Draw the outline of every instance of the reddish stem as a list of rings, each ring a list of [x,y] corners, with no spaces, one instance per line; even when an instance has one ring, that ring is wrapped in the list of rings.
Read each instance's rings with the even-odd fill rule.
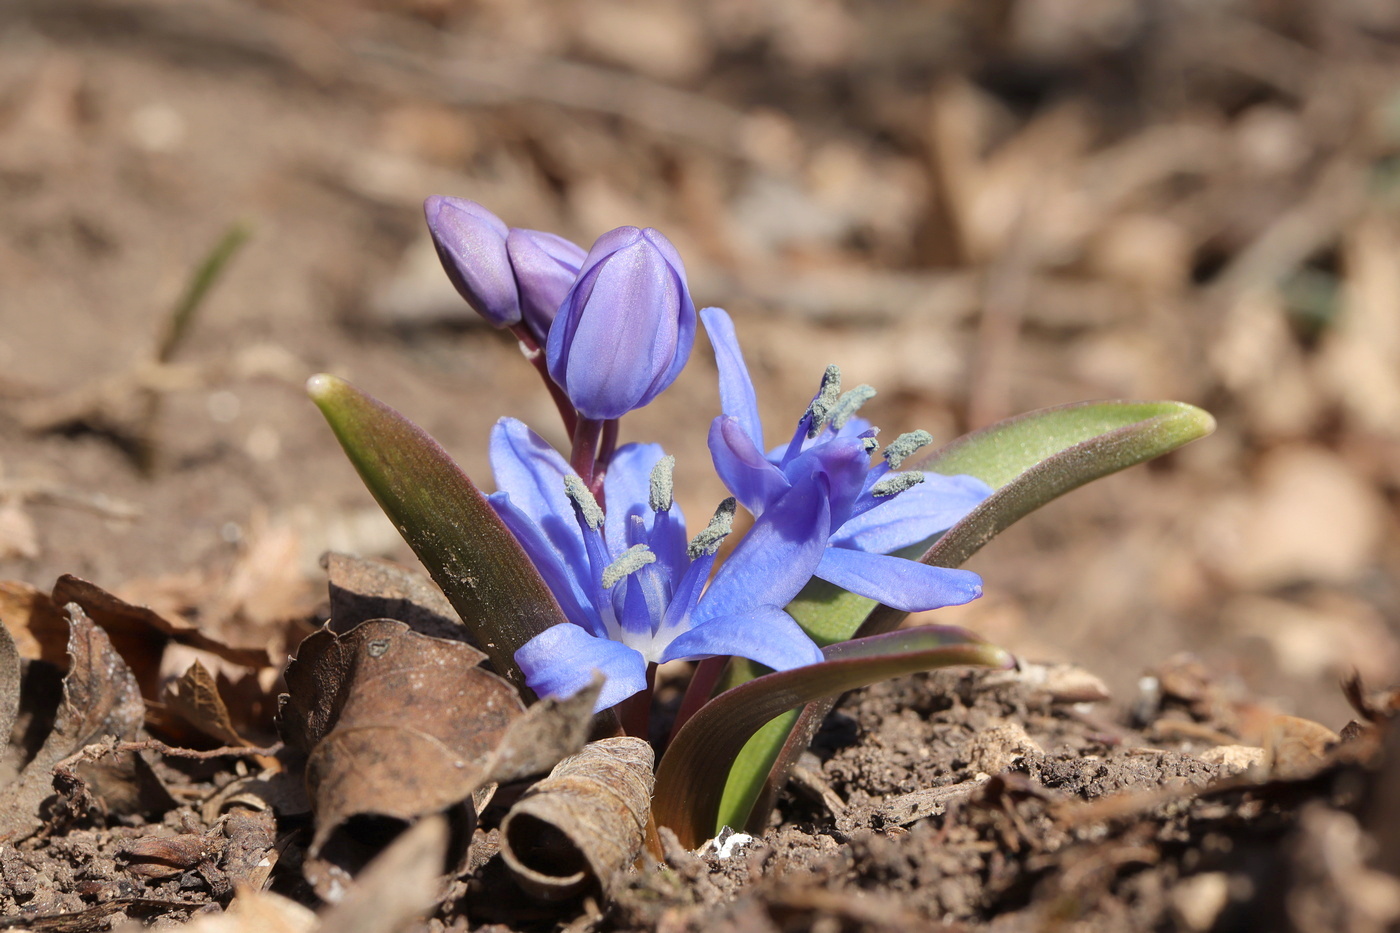
[[[594,489],[594,475],[597,464],[597,455],[599,442],[604,422],[583,417],[579,417],[573,433],[570,464],[586,486],[597,496],[598,491]]]
[[[603,493],[603,481],[611,460],[616,452],[620,419],[610,419],[603,422],[601,439],[594,467],[594,475],[591,490],[601,505]]]
[[[673,740],[680,729],[710,698],[726,664],[730,659],[726,656],[716,656],[703,659],[698,664],[677,712],[668,740],[668,744]]]
[[[624,732],[628,735],[649,740],[650,717],[657,664],[648,664],[646,677],[647,683],[646,688],[624,700],[615,707]]]
[[[517,338],[522,354],[538,371],[559,411],[567,432],[572,435],[576,432],[578,416],[568,396],[549,374],[545,354],[534,336],[522,322],[510,326],[510,330]]]

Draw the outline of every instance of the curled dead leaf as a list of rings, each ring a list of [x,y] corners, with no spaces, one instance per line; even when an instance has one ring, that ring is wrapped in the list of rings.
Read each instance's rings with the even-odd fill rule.
[[[12,783],[0,790],[0,838],[25,838],[43,825],[38,810],[45,799],[53,795],[53,766],[88,745],[109,737],[132,739],[143,721],[144,705],[133,673],[113,647],[105,632],[91,621],[80,605],[71,602],[65,609],[70,619],[69,670],[63,681],[63,695],[53,727],[39,751]]]
[[[21,689],[21,671],[20,654],[7,628],[0,623],[0,735],[8,739],[19,710]]]
[[[449,841],[449,824],[443,817],[433,817],[422,821],[399,836],[372,861],[350,887],[321,914],[321,929],[338,933],[390,933],[404,928],[405,923],[428,911],[437,903]]]
[[[204,735],[214,739],[221,745],[235,746],[248,744],[238,732],[213,676],[197,659],[184,674],[165,687],[165,701],[167,708]]]
[[[617,876],[636,860],[644,845],[654,778],[654,753],[646,740],[623,736],[591,742],[577,754],[560,762],[513,806],[502,824],[501,855],[518,883],[530,895],[549,901],[571,897],[595,883],[607,889]]]
[[[343,634],[362,622],[377,619],[395,619],[422,634],[459,641],[470,641],[469,630],[463,625],[445,596],[427,576],[386,560],[366,559],[330,552],[322,557],[328,578],[332,629]]]
[[[66,668],[68,625],[63,613],[48,594],[26,583],[15,581],[0,581],[0,619],[13,637],[20,656],[28,660],[43,660],[62,670]]]
[[[85,580],[66,574],[57,579],[53,592],[53,601],[59,605],[78,603],[95,623],[105,630],[115,648],[134,673],[144,695],[151,699],[159,698],[160,668],[166,645],[172,642],[207,651],[221,658],[246,667],[266,667],[269,662],[267,649],[231,646],[206,635],[197,627],[185,620],[166,616],[146,607],[134,605]]]
[[[528,711],[510,682],[478,666],[486,655],[466,643],[424,636],[391,619],[366,622],[340,636],[326,628],[306,638],[285,673],[288,690],[279,709],[278,727],[289,746],[307,754],[305,777],[316,820],[308,867],[324,853],[339,864],[340,874],[318,868],[318,890],[325,894],[342,878],[347,879],[374,847],[330,846],[332,838],[356,817],[408,822],[455,807],[488,783],[540,773],[584,744],[592,721],[592,706],[599,684],[568,700],[539,702]]]
[[[1300,778],[1312,775],[1324,764],[1327,751],[1341,739],[1337,733],[1317,722],[1293,716],[1277,715],[1270,720],[1266,729],[1264,746],[1266,770],[1272,777],[1286,779]]]

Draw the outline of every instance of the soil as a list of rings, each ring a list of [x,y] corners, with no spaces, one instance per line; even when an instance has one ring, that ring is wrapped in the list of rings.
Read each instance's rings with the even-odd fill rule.
[[[446,284],[421,227],[420,201],[432,192],[474,197],[516,225],[556,231],[585,243],[616,224],[657,225],[684,255],[697,302],[730,309],[749,357],[771,434],[802,410],[827,362],[882,392],[864,411],[890,435],[926,427],[940,442],[1015,412],[1093,397],[1177,398],[1208,408],[1221,423],[1213,438],[1066,496],[1004,534],[969,564],[985,578],[985,598],[922,620],[965,625],[1024,659],[1022,676],[945,672],[856,691],[833,713],[762,838],[724,859],[675,850],[608,893],[543,908],[514,891],[489,842],[502,803],[483,814],[474,869],[445,888],[430,929],[1392,929],[1399,914],[1395,757],[1380,755],[1386,700],[1360,714],[1337,682],[1383,687],[1400,679],[1400,371],[1396,99],[1400,13],[1369,1],[1141,5],[1103,0],[702,4],[621,0],[222,0],[186,6],[150,0],[12,0],[0,6],[0,574],[0,617],[21,639],[26,686],[3,773],[10,778],[49,749],[53,765],[91,743],[129,743],[0,821],[0,926],[74,931],[211,918],[256,888],[321,907],[303,872],[307,824],[296,765],[272,753],[277,675],[290,651],[325,618],[325,551],[413,560],[354,475],[301,386],[314,371],[337,372],[411,416],[481,479],[490,423],[512,414],[559,442],[548,400],[511,341],[477,323]],[[67,634],[17,607],[71,573],[156,613],[85,606],[133,674],[117,707],[145,712],[133,733],[77,722],[61,755],[52,744]],[[709,351],[702,346],[677,386],[623,423],[624,440],[658,441],[677,456],[677,497],[694,521],[725,494],[708,467],[704,428],[717,409]],[[192,272],[235,222],[251,233],[170,355],[152,362]],[[1074,688],[1047,688],[1041,673],[1069,663]]]

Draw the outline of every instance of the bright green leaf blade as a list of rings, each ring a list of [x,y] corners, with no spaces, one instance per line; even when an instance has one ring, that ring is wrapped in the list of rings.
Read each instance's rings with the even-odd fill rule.
[[[995,493],[935,541],[927,552],[918,547],[901,553],[937,566],[958,567],[1007,526],[1054,498],[1098,478],[1166,453],[1213,431],[1214,419],[1201,409],[1180,402],[1086,402],[1035,411],[1009,419],[963,437],[907,466],[948,475],[970,474],[991,485]],[[820,645],[851,638],[875,606],[874,600],[852,594],[819,580],[812,581],[787,609]],[[878,631],[890,631],[889,614],[881,611],[887,622]]]
[[[1085,402],[1037,411],[1009,419],[959,439],[914,465],[921,469],[951,475],[966,473],[984,480],[996,491],[937,541],[920,560],[936,566],[957,567],[1010,524],[1049,501],[1095,479],[1165,454],[1214,431],[1214,417],[1197,407],[1178,402]]]
[[[1082,402],[1027,413],[973,432],[907,466],[950,475],[972,474],[992,486],[995,492],[951,529],[938,538],[919,560],[937,566],[958,567],[1007,526],[1058,496],[1098,478],[1163,454],[1210,433],[1216,424],[1209,413],[1183,402]],[[728,817],[735,826],[749,820],[749,812],[738,812],[744,799],[757,804],[752,820],[763,819],[792,762],[810,740],[831,705],[819,703],[796,719],[796,742],[776,728],[757,735],[741,751],[725,799]],[[872,635],[894,630],[907,614],[814,579],[786,609],[819,644],[831,644],[856,635]],[[773,776],[762,798],[751,796],[752,773],[771,763]],[[752,668],[732,665],[728,682],[740,682]]]
[[[307,392],[320,409],[368,489],[430,573],[500,673],[523,688],[523,678],[514,660],[514,652],[538,633],[565,620],[551,592],[511,533],[468,477],[430,436],[392,409],[340,379],[322,373],[307,382]]]
[[[790,710],[763,724],[743,745],[726,778],[715,823],[715,829],[725,825],[751,832],[753,822],[750,817],[786,747],[789,738],[800,722],[804,710]],[[817,704],[823,711],[823,718],[835,701],[835,697]],[[766,823],[771,807],[766,807],[762,817]],[[783,769],[784,776],[791,770],[788,766]],[[797,752],[798,758],[805,747]]]
[[[657,771],[653,810],[658,825],[670,827],[688,849],[694,847],[718,830],[722,789],[734,758],[751,735],[771,719],[814,700],[899,675],[953,665],[1014,666],[1012,655],[960,628],[928,626],[850,642],[825,648],[826,662],[759,677],[713,699],[683,726],[663,757]]]

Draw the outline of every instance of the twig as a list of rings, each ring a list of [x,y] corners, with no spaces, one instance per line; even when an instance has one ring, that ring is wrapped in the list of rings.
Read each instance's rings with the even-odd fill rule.
[[[268,747],[238,746],[227,746],[204,750],[197,750],[172,746],[155,739],[128,741],[116,741],[113,736],[104,741],[88,745],[56,763],[51,770],[56,775],[71,775],[73,766],[81,763],[95,761],[113,754],[144,751],[154,751],[167,756],[200,760],[231,756],[257,756],[270,757],[275,755],[284,747],[280,742]]]

